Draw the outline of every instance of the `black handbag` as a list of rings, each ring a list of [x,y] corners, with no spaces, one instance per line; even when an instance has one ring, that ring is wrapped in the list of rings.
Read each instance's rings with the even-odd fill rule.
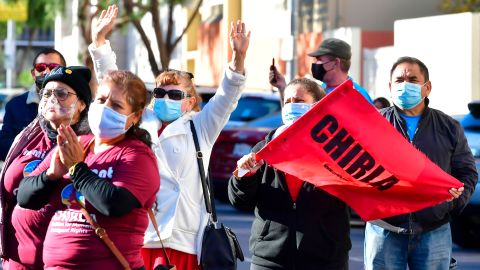
[[[237,269],[237,259],[243,262],[244,256],[241,247],[236,236],[233,231],[222,223],[218,227],[215,205],[213,199],[213,190],[209,181],[209,177],[205,178],[205,172],[202,159],[203,157],[199,144],[193,121],[190,121],[190,125],[196,150],[196,154],[202,186],[203,194],[207,212],[210,214],[209,222],[205,228],[202,240],[202,247],[200,261],[202,270],[222,270]]]

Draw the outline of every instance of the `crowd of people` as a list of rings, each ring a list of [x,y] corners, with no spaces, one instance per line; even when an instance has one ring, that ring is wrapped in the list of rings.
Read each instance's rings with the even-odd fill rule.
[[[193,83],[194,75],[186,71],[167,69],[157,76],[151,101],[144,83],[137,75],[117,68],[115,54],[107,38],[116,20],[118,8],[113,5],[102,12],[92,30],[92,43],[89,47],[98,84],[98,90],[93,95],[89,85],[92,75],[87,67],[67,66],[61,52],[47,48],[35,56],[31,73],[35,83],[29,91],[7,104],[4,126],[0,132],[0,158],[5,160],[0,176],[0,251],[3,269],[153,269],[168,260],[180,270],[202,269],[199,264],[202,247],[203,230],[210,218],[204,202],[201,179],[193,137],[197,135],[203,158],[204,168],[208,168],[213,145],[238,102],[246,81],[245,61],[250,41],[250,33],[242,21],[232,22],[228,38],[233,54],[224,69],[220,85],[215,94],[200,111],[201,99]],[[432,88],[427,66],[416,58],[402,57],[391,66],[389,87],[393,106],[383,97],[372,101],[368,93],[348,75],[351,57],[351,46],[342,40],[330,38],[324,40],[314,52],[307,54],[312,58],[311,75],[324,84],[305,78],[294,79],[287,83],[284,76],[273,66],[269,74],[271,84],[278,89],[281,96],[283,125],[271,132],[236,164],[247,174],[233,173],[228,186],[229,199],[234,207],[256,211],[250,237],[251,269],[348,269],[349,252],[351,248],[349,207],[342,200],[303,180],[274,168],[265,161],[257,158],[255,153],[312,108],[318,102],[346,80],[352,80],[355,89],[390,122],[401,135],[442,169],[463,183],[464,187],[450,189],[451,199],[423,210],[366,223],[364,265],[368,269],[450,269],[452,247],[449,223],[451,217],[462,210],[472,194],[477,178],[475,163],[459,123],[443,113],[428,106]],[[157,229],[149,219],[148,211],[152,210]],[[107,244],[112,241],[117,251]]]

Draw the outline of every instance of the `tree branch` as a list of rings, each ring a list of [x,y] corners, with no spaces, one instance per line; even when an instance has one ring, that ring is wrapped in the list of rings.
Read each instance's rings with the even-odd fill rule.
[[[171,52],[171,46],[172,34],[174,26],[173,17],[173,11],[175,6],[174,2],[176,2],[173,0],[169,0],[168,5],[168,14],[167,21],[168,19],[167,29],[166,42],[167,50],[170,54]]]
[[[182,38],[188,30],[188,29],[193,22],[193,21],[198,14],[199,12],[199,10],[203,1],[204,0],[199,0],[194,10],[181,34],[182,35],[179,35],[172,45],[172,51],[178,44]]]
[[[140,23],[137,19],[131,19],[131,21],[134,26],[137,30],[147,50],[148,55],[148,59],[151,67],[152,72],[155,77],[160,73],[150,42],[147,35],[144,30]],[[132,17],[133,9],[133,4],[131,0],[125,0],[124,3],[125,8],[126,12],[129,17]]]
[[[160,61],[162,65],[162,69],[164,70],[168,68],[168,65],[169,53],[167,49],[166,43],[163,38],[161,25],[159,11],[159,4],[157,0],[152,0],[150,10],[152,14],[152,23],[154,30],[160,57]]]

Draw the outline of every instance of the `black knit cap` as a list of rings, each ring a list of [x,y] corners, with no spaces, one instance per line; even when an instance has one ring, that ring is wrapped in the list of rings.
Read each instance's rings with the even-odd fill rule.
[[[313,57],[317,57],[323,55],[330,55],[341,58],[346,60],[350,60],[351,56],[351,48],[349,44],[342,40],[334,38],[330,38],[323,40],[323,41],[319,46],[316,51],[313,52],[308,54],[309,56]]]
[[[76,93],[79,99],[83,100],[88,107],[90,105],[92,98],[91,90],[89,84],[91,77],[91,71],[87,67],[81,66],[73,66],[67,67],[59,66],[55,68],[46,76],[42,86],[42,90],[48,82],[53,81],[57,81],[62,82],[66,84],[72,88]]]

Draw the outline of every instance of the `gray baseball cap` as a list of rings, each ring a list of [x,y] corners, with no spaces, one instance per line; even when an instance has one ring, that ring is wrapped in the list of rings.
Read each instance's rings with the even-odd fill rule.
[[[330,38],[323,40],[319,47],[318,47],[316,51],[309,53],[308,55],[312,57],[317,57],[323,55],[330,55],[344,59],[349,60],[351,57],[351,48],[349,44],[342,40],[334,38]]]

